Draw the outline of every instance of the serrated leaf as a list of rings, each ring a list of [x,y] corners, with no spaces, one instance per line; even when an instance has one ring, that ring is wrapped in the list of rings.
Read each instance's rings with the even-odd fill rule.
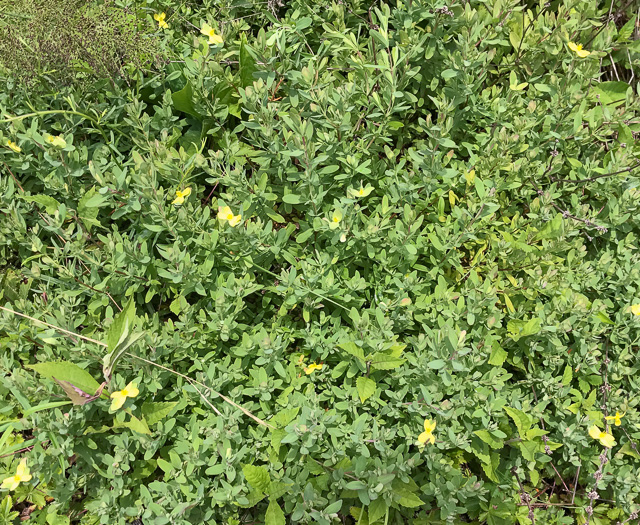
[[[130,429],[141,434],[150,435],[151,432],[144,418],[140,419],[136,418],[135,416],[131,416],[130,420],[121,423],[115,422],[113,428],[125,427]]]
[[[533,417],[518,409],[510,407],[504,407],[505,412],[510,416],[516,425],[518,432],[520,436],[524,436],[531,427],[533,421]]]
[[[488,444],[491,448],[496,449],[501,449],[504,445],[503,440],[494,437],[489,431],[485,430],[478,430],[473,433],[478,436],[482,441]]]
[[[565,368],[561,382],[563,386],[569,386],[573,378],[573,371],[571,366],[567,365]]]
[[[363,403],[376,392],[376,383],[372,379],[362,376],[357,378],[356,382],[356,386],[360,400]]]
[[[52,215],[59,209],[60,203],[54,198],[50,196],[44,195],[34,195],[32,196],[22,196],[23,199],[28,202],[34,202],[44,207],[47,214]]]
[[[248,483],[254,488],[263,492],[267,491],[271,482],[269,473],[265,467],[250,465],[243,465],[243,472]]]
[[[415,508],[424,505],[424,503],[416,494],[412,493],[406,493],[398,498],[397,503],[404,507],[411,508]]]
[[[379,520],[386,514],[388,507],[385,501],[381,496],[379,498],[371,502],[367,509],[370,520],[372,523]]]
[[[490,461],[482,464],[482,468],[489,479],[497,483],[499,482],[497,475],[497,470],[499,466],[500,460],[500,454],[491,452],[490,457]]]
[[[488,362],[488,364],[495,366],[502,366],[508,355],[506,351],[496,342],[493,342],[492,346],[492,350]]]
[[[145,402],[141,408],[142,415],[149,425],[153,425],[157,423],[168,415],[178,403],[176,402]]]
[[[285,517],[283,512],[281,508],[275,499],[271,499],[269,505],[265,514],[265,525],[285,525]]]
[[[391,370],[397,368],[402,365],[405,361],[405,359],[394,357],[390,355],[383,353],[375,353],[371,358],[371,367],[376,370]]]

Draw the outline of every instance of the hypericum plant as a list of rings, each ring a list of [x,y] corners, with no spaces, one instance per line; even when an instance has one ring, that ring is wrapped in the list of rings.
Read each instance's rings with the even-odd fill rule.
[[[20,86],[0,93],[0,481],[6,480],[0,514],[7,522],[26,509],[41,523],[165,523],[422,525],[430,523],[633,523],[638,514],[639,445],[640,237],[640,165],[638,88],[631,73],[640,71],[635,13],[614,6],[574,0],[550,2],[401,0],[396,2],[289,0],[279,8],[274,2],[170,1],[146,3],[145,17],[156,27],[174,60],[162,72],[86,93],[72,88],[53,98]],[[24,458],[31,477],[10,490]]]

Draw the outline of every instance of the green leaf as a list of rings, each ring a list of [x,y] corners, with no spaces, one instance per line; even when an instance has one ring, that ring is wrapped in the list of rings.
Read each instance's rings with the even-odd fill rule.
[[[490,461],[485,463],[485,462],[482,463],[482,467],[485,473],[490,480],[498,483],[499,481],[497,474],[498,469],[500,461],[500,454],[492,452],[490,455]]]
[[[243,465],[243,472],[246,479],[250,486],[263,492],[267,492],[271,481],[270,476],[266,468],[261,466],[247,465]]]
[[[602,82],[593,86],[593,93],[599,95],[600,104],[609,105],[614,104],[612,105],[616,106],[625,102],[627,90],[631,87],[626,82],[618,81],[611,81],[609,82]]]
[[[573,378],[573,371],[571,366],[567,365],[565,368],[561,382],[563,386],[569,386]]]
[[[334,514],[341,510],[343,501],[341,499],[332,503],[324,509],[324,513],[327,514]]]
[[[285,525],[285,517],[283,512],[281,508],[275,499],[271,499],[265,515],[265,525]]]
[[[28,202],[34,202],[44,207],[47,214],[52,215],[59,209],[60,203],[54,198],[50,196],[42,195],[35,195],[33,196],[22,196],[23,199]]]
[[[532,416],[518,409],[510,407],[504,407],[505,412],[510,416],[516,425],[518,432],[521,437],[525,435],[526,433],[531,427],[533,420]]]
[[[416,494],[412,493],[406,493],[398,498],[397,503],[404,507],[411,508],[415,508],[424,505],[424,503]]]
[[[130,299],[123,311],[116,315],[107,332],[107,347],[108,353],[103,360],[103,374],[106,381],[109,381],[114,368],[120,358],[128,348],[132,346],[135,342],[144,336],[144,332],[130,333],[135,323],[135,307],[133,299]]]
[[[290,204],[299,204],[303,202],[302,197],[298,195],[292,194],[287,194],[282,197],[283,202]]]
[[[176,92],[171,95],[174,108],[179,111],[186,113],[201,121],[204,117],[195,108],[193,101],[193,88],[188,80],[185,85],[181,90]]]
[[[39,374],[47,378],[54,378],[60,381],[65,381],[80,389],[88,394],[94,394],[100,388],[100,384],[96,381],[90,373],[71,362],[62,361],[60,362],[48,362],[31,365],[26,365],[26,367],[34,370]]]
[[[537,234],[535,238],[536,240],[549,239],[554,239],[559,237],[564,234],[564,226],[563,221],[562,214],[558,213],[552,220],[547,222],[543,227]]]
[[[384,353],[379,353],[374,354],[371,359],[371,367],[376,370],[391,370],[397,368],[402,365],[405,361],[405,359],[394,357]]]
[[[145,420],[144,419],[139,419],[132,415],[130,420],[125,422],[120,423],[118,422],[114,423],[113,428],[125,427],[130,429],[141,434],[150,435],[151,432]]]
[[[176,402],[146,402],[142,405],[141,410],[142,414],[148,425],[153,425],[157,423],[168,415],[178,403]]]
[[[376,382],[369,378],[362,376],[357,378],[356,385],[359,397],[362,403],[363,403],[376,392]]]
[[[504,445],[503,440],[495,438],[488,430],[478,430],[473,432],[484,442],[488,444],[491,448],[496,449],[501,449]]]
[[[246,41],[246,36],[243,34],[241,38],[239,56],[240,82],[242,87],[246,87],[253,84],[253,74],[257,69],[255,60]]]
[[[379,498],[371,502],[367,509],[370,521],[372,523],[382,518],[387,512],[388,507],[385,501],[382,497],[377,497]]]
[[[508,355],[506,351],[495,341],[492,344],[492,349],[489,360],[488,359],[488,364],[495,366],[502,366]]]

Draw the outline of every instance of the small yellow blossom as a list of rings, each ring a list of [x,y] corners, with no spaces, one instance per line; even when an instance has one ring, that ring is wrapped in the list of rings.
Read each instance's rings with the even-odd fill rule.
[[[55,147],[61,148],[61,149],[65,148],[67,144],[65,140],[62,135],[60,135],[56,137],[51,135],[47,135],[46,140]]]
[[[16,153],[20,153],[22,151],[20,147],[14,142],[10,140],[8,140],[6,145],[13,151]]]
[[[139,390],[136,385],[132,381],[122,390],[111,393],[111,397],[112,401],[110,409],[113,411],[120,409],[124,404],[128,397],[132,398],[137,396],[139,394]]]
[[[157,13],[153,15],[153,17],[158,23],[159,28],[164,29],[168,28],[169,26],[167,22],[165,21],[166,15],[167,14],[163,12],[159,14],[157,14]]]
[[[341,221],[343,217],[342,211],[338,209],[336,209],[331,216],[329,223],[329,226],[331,230],[338,228]]]
[[[319,364],[313,363],[309,365],[309,366],[304,368],[305,373],[308,375],[312,374],[315,370],[321,370],[323,367],[323,363]]]
[[[348,196],[352,198],[362,198],[367,196],[374,190],[373,186],[368,184],[365,188],[361,184],[359,189],[357,189],[352,187],[347,190]]]
[[[630,308],[631,313],[637,316],[640,315],[640,304],[634,304],[636,305],[632,305]]]
[[[242,219],[241,215],[234,215],[230,207],[228,205],[223,207],[219,207],[217,216],[220,221],[228,221],[229,225],[233,227],[240,223],[241,219]]]
[[[575,52],[578,57],[583,58],[588,57],[591,53],[588,51],[583,49],[583,48],[582,44],[576,44],[572,42],[568,42],[568,47],[574,52]]]
[[[16,475],[8,477],[3,480],[1,486],[2,489],[14,490],[18,487],[20,483],[30,481],[32,477],[30,473],[30,469],[28,467],[26,458],[23,458],[19,464],[16,470]]]
[[[209,44],[223,44],[223,40],[222,36],[215,33],[215,29],[210,26],[206,23],[204,23],[200,31],[201,33],[209,38]]]
[[[609,448],[614,447],[616,443],[613,435],[606,432],[600,430],[596,425],[592,425],[589,429],[589,435],[594,439],[598,440],[605,447]]]
[[[432,434],[436,427],[436,421],[434,420],[425,419],[424,423],[424,427],[425,431],[418,436],[418,441],[421,445],[425,445],[428,441],[431,445],[435,443],[435,436]]]
[[[620,414],[617,410],[615,416],[607,416],[604,418],[608,421],[613,421],[616,427],[621,425],[621,418],[624,417],[625,413]]]
[[[187,197],[191,194],[191,188],[189,187],[182,191],[178,190],[176,190],[176,197],[172,202],[173,205],[178,206],[182,205]]]

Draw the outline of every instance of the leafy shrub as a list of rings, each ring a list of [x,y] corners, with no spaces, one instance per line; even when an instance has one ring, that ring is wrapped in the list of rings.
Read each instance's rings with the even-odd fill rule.
[[[4,498],[3,513],[10,520],[15,502],[32,502],[31,516],[40,522],[123,523],[347,523],[611,523],[636,519],[639,493],[638,339],[639,335],[638,175],[638,34],[630,14],[590,2],[519,3],[499,0],[448,5],[428,0],[400,0],[396,4],[291,0],[283,7],[263,5],[255,18],[189,4],[154,4],[171,62],[161,74],[136,76],[132,85],[30,101],[28,90],[0,94],[4,170],[0,182],[0,253],[2,257],[0,339],[3,349],[2,468],[13,477],[20,458],[27,458],[32,477]],[[213,44],[200,30],[206,22],[225,43]]]

